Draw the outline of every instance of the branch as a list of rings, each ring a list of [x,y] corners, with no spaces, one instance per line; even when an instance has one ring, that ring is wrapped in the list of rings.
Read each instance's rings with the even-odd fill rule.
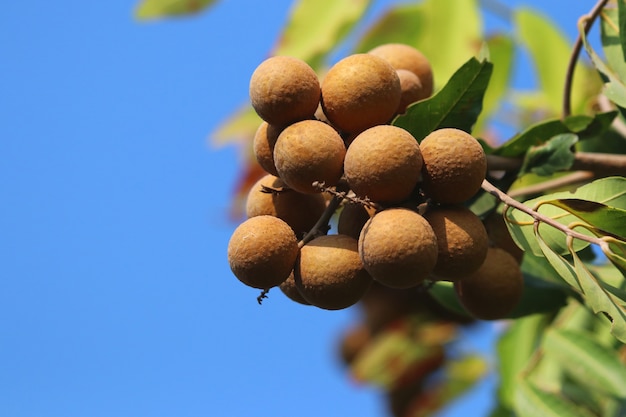
[[[562,117],[563,119],[567,117],[571,114],[571,92],[576,64],[582,48],[582,34],[579,33],[573,48],[568,65],[566,73],[563,97]],[[580,18],[585,20],[584,29],[584,34],[588,33],[594,21],[600,13],[602,9],[609,0],[600,0],[589,13]]]
[[[580,152],[574,154],[574,161],[570,169],[574,171],[581,170],[590,171],[594,172],[597,176],[626,175],[626,155],[621,154]],[[488,170],[495,170],[514,171],[520,169],[523,163],[523,158],[517,158],[505,157],[497,155],[487,155],[487,160]]]

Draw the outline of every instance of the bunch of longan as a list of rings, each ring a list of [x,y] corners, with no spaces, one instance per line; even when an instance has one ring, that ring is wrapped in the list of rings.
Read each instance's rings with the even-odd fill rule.
[[[362,298],[374,281],[393,289],[408,289],[436,279],[453,281],[462,304],[474,315],[492,318],[493,314],[483,314],[484,304],[481,298],[490,291],[491,281],[499,281],[493,287],[508,298],[500,304],[513,307],[521,294],[521,274],[518,269],[509,268],[488,281],[471,277],[487,269],[492,275],[488,234],[481,219],[463,205],[479,191],[487,170],[485,153],[478,140],[462,130],[447,128],[435,130],[424,138],[416,138],[408,131],[390,124],[395,117],[404,113],[410,104],[431,96],[433,89],[432,69],[426,57],[414,47],[401,44],[384,44],[366,53],[349,55],[331,67],[321,82],[313,69],[304,61],[288,56],[272,56],[257,67],[250,80],[251,105],[263,120],[254,137],[253,150],[258,162],[267,173],[250,190],[246,204],[247,219],[235,231],[229,243],[228,258],[233,273],[242,283],[266,291],[277,285],[292,300],[326,309],[341,309],[353,305]],[[339,233],[329,234],[328,221],[335,210],[341,210],[337,224]],[[501,290],[502,285],[517,289],[509,292]]]

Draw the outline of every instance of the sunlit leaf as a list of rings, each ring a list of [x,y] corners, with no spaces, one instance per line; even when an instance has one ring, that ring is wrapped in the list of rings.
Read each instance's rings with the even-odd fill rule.
[[[623,46],[621,41],[622,33],[619,26],[626,25],[625,19],[619,19],[618,14],[618,10],[614,8],[604,7],[600,22],[602,48],[608,64],[621,79],[626,79],[626,62],[624,57]],[[619,9],[626,9],[622,0],[617,3],[622,4]]]
[[[299,0],[294,4],[287,23],[273,52],[274,55],[285,55],[297,57],[304,60],[316,70],[320,70],[328,53],[335,49],[348,34],[354,26],[360,20],[370,4],[370,0]]]
[[[611,235],[626,241],[626,210],[609,206],[598,202],[591,201],[572,198],[565,199],[557,199],[550,201],[550,204],[560,207],[584,221],[595,228],[598,232],[607,235]]]
[[[567,170],[570,168],[575,159],[573,149],[574,144],[578,141],[578,137],[574,134],[560,134],[553,137],[543,144],[529,149],[525,156],[524,162],[520,170],[520,174],[531,172],[539,175],[546,176],[550,175],[558,171]]]
[[[515,411],[519,417],[592,417],[593,413],[586,409],[569,401],[559,394],[544,391],[538,388],[528,381],[520,379],[516,387],[515,394]]]
[[[460,304],[452,283],[447,281],[437,281],[430,287],[429,292],[432,297],[441,305],[451,311],[461,316],[471,317]]]
[[[599,344],[593,339],[593,335],[583,331],[556,329],[550,329],[545,335],[542,346],[545,354],[549,355],[550,359],[556,361],[581,385],[591,390],[597,390],[622,399],[626,398],[626,369],[620,361],[615,351]]]
[[[137,7],[135,10],[135,17],[140,20],[146,20],[167,17],[193,14],[203,10],[217,2],[215,0],[143,0]]]
[[[228,144],[244,140],[247,141],[251,141],[255,133],[262,121],[255,111],[251,106],[247,105],[232,116],[227,120],[211,135],[212,143],[218,146],[222,146]]]
[[[618,7],[618,11],[619,17],[618,16],[619,26],[619,38],[621,46],[622,52],[622,60],[626,60],[626,2],[623,0],[618,0],[617,3]]]
[[[419,141],[435,129],[453,127],[470,132],[482,108],[482,102],[492,71],[493,65],[486,61],[480,62],[474,58],[470,58],[452,77],[442,90],[429,99],[417,103],[409,107],[405,114],[397,117],[392,124],[403,128],[410,132]]]

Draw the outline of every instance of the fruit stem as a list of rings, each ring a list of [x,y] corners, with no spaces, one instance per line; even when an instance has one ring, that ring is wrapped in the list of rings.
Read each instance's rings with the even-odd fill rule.
[[[328,229],[329,222],[335,212],[345,197],[339,193],[338,194],[334,194],[332,198],[329,202],[325,210],[311,230],[304,236],[300,242],[298,242],[298,246],[301,248],[316,237],[321,234],[326,234]]]

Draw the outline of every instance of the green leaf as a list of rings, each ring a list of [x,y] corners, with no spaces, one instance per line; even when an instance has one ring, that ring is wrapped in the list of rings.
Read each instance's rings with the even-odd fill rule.
[[[566,226],[573,222],[580,222],[579,218],[565,210],[549,203],[555,200],[566,199],[580,199],[599,203],[619,209],[626,209],[626,178],[620,177],[607,177],[579,187],[575,192],[560,192],[543,196],[523,202],[525,205],[554,220]],[[513,238],[520,247],[537,255],[541,256],[542,252],[535,239],[534,222],[531,216],[518,210],[509,210],[506,217],[508,226]],[[550,248],[561,254],[565,254],[569,252],[564,233],[542,222],[539,227],[539,232]],[[577,251],[587,246],[587,242],[576,239],[574,243]],[[579,230],[582,234],[593,235],[588,230]]]
[[[273,52],[274,55],[285,55],[297,57],[305,61],[316,70],[320,70],[326,57],[347,35],[364,14],[370,4],[370,0],[299,0],[294,4],[288,21]]]
[[[585,298],[585,303],[596,313],[602,312],[607,314],[612,322],[611,333],[619,340],[623,343],[626,343],[626,308],[624,304],[624,300],[619,299],[605,289],[597,280],[586,267],[573,250],[572,252],[575,269],[579,279],[580,286]]]
[[[601,391],[609,395],[622,399],[626,398],[626,369],[620,361],[615,351],[599,344],[593,339],[593,335],[583,331],[557,329],[553,329],[546,332],[542,346],[546,355],[552,360],[559,362],[569,375],[575,379],[579,384],[591,390]]]
[[[251,140],[262,122],[262,120],[250,105],[247,105],[238,111],[222,124],[211,136],[211,142],[217,146],[222,146],[234,142],[245,140]]]
[[[608,206],[602,203],[572,198],[558,199],[550,201],[549,203],[565,210],[591,225],[596,229],[597,233],[603,235],[609,235],[626,241],[626,210]]]
[[[442,90],[430,98],[410,106],[405,114],[397,117],[392,124],[408,131],[419,141],[435,129],[453,127],[470,132],[482,108],[482,101],[492,72],[493,64],[486,61],[480,62],[474,58],[470,58],[452,77]]]
[[[515,405],[514,409],[519,417],[591,417],[594,415],[585,408],[574,404],[558,394],[544,391],[538,388],[528,381],[520,379],[516,388],[515,395]]]
[[[216,3],[216,0],[143,0],[137,7],[135,10],[135,18],[142,20],[148,20],[160,18],[193,14],[201,11]]]
[[[573,133],[578,135],[580,140],[583,140],[595,137],[603,133],[609,128],[617,113],[615,110],[609,112],[596,114],[594,117],[581,115],[571,116],[564,120],[558,119],[553,119],[540,122],[530,126],[520,133],[516,135],[496,150],[496,154],[509,157],[518,157],[524,154],[532,146],[540,145],[557,135],[567,133]]]
[[[543,315],[532,315],[514,321],[501,337],[497,343],[496,348],[498,356],[499,368],[499,378],[500,382],[498,390],[498,395],[501,403],[509,409],[513,407],[514,401],[514,396],[519,374],[525,367],[529,359],[539,344],[541,336],[549,321],[547,316]]]
[[[535,147],[531,147],[525,156],[524,162],[520,171],[520,175],[531,172],[541,176],[548,176],[558,171],[569,170],[575,159],[573,148],[574,144],[579,140],[575,134],[568,133],[556,135],[543,144]]]
[[[453,283],[446,281],[437,281],[429,288],[429,294],[441,305],[447,309],[461,316],[471,317],[461,305],[459,301],[453,286]]]
[[[526,275],[524,277],[525,282],[523,294],[521,299],[517,305],[505,318],[518,318],[540,313],[554,312],[565,305],[567,301],[568,294],[561,289],[547,283],[539,278]]]
[[[583,291],[579,282],[575,268],[565,259],[559,254],[552,250],[545,242],[538,232],[536,235],[536,240],[543,254],[550,264],[564,281],[568,284],[575,290],[581,294]]]
[[[622,49],[622,55],[623,59],[626,59],[626,2],[623,0],[619,0],[617,1],[619,16],[619,34],[620,42]]]
[[[602,15],[602,19],[600,19],[601,39],[603,51],[609,67],[613,69],[616,74],[622,79],[626,79],[626,65],[621,38],[623,31],[617,26],[626,25],[626,19],[620,19],[618,10],[614,8],[604,7]],[[620,9],[626,8],[620,0],[618,4],[622,3]]]
[[[554,114],[559,114],[561,107],[564,81],[571,49],[570,44],[562,33],[558,30],[558,26],[539,13],[526,8],[519,8],[515,13],[514,18],[518,33],[521,42],[528,50],[536,67],[541,91],[545,94],[546,102]]]

